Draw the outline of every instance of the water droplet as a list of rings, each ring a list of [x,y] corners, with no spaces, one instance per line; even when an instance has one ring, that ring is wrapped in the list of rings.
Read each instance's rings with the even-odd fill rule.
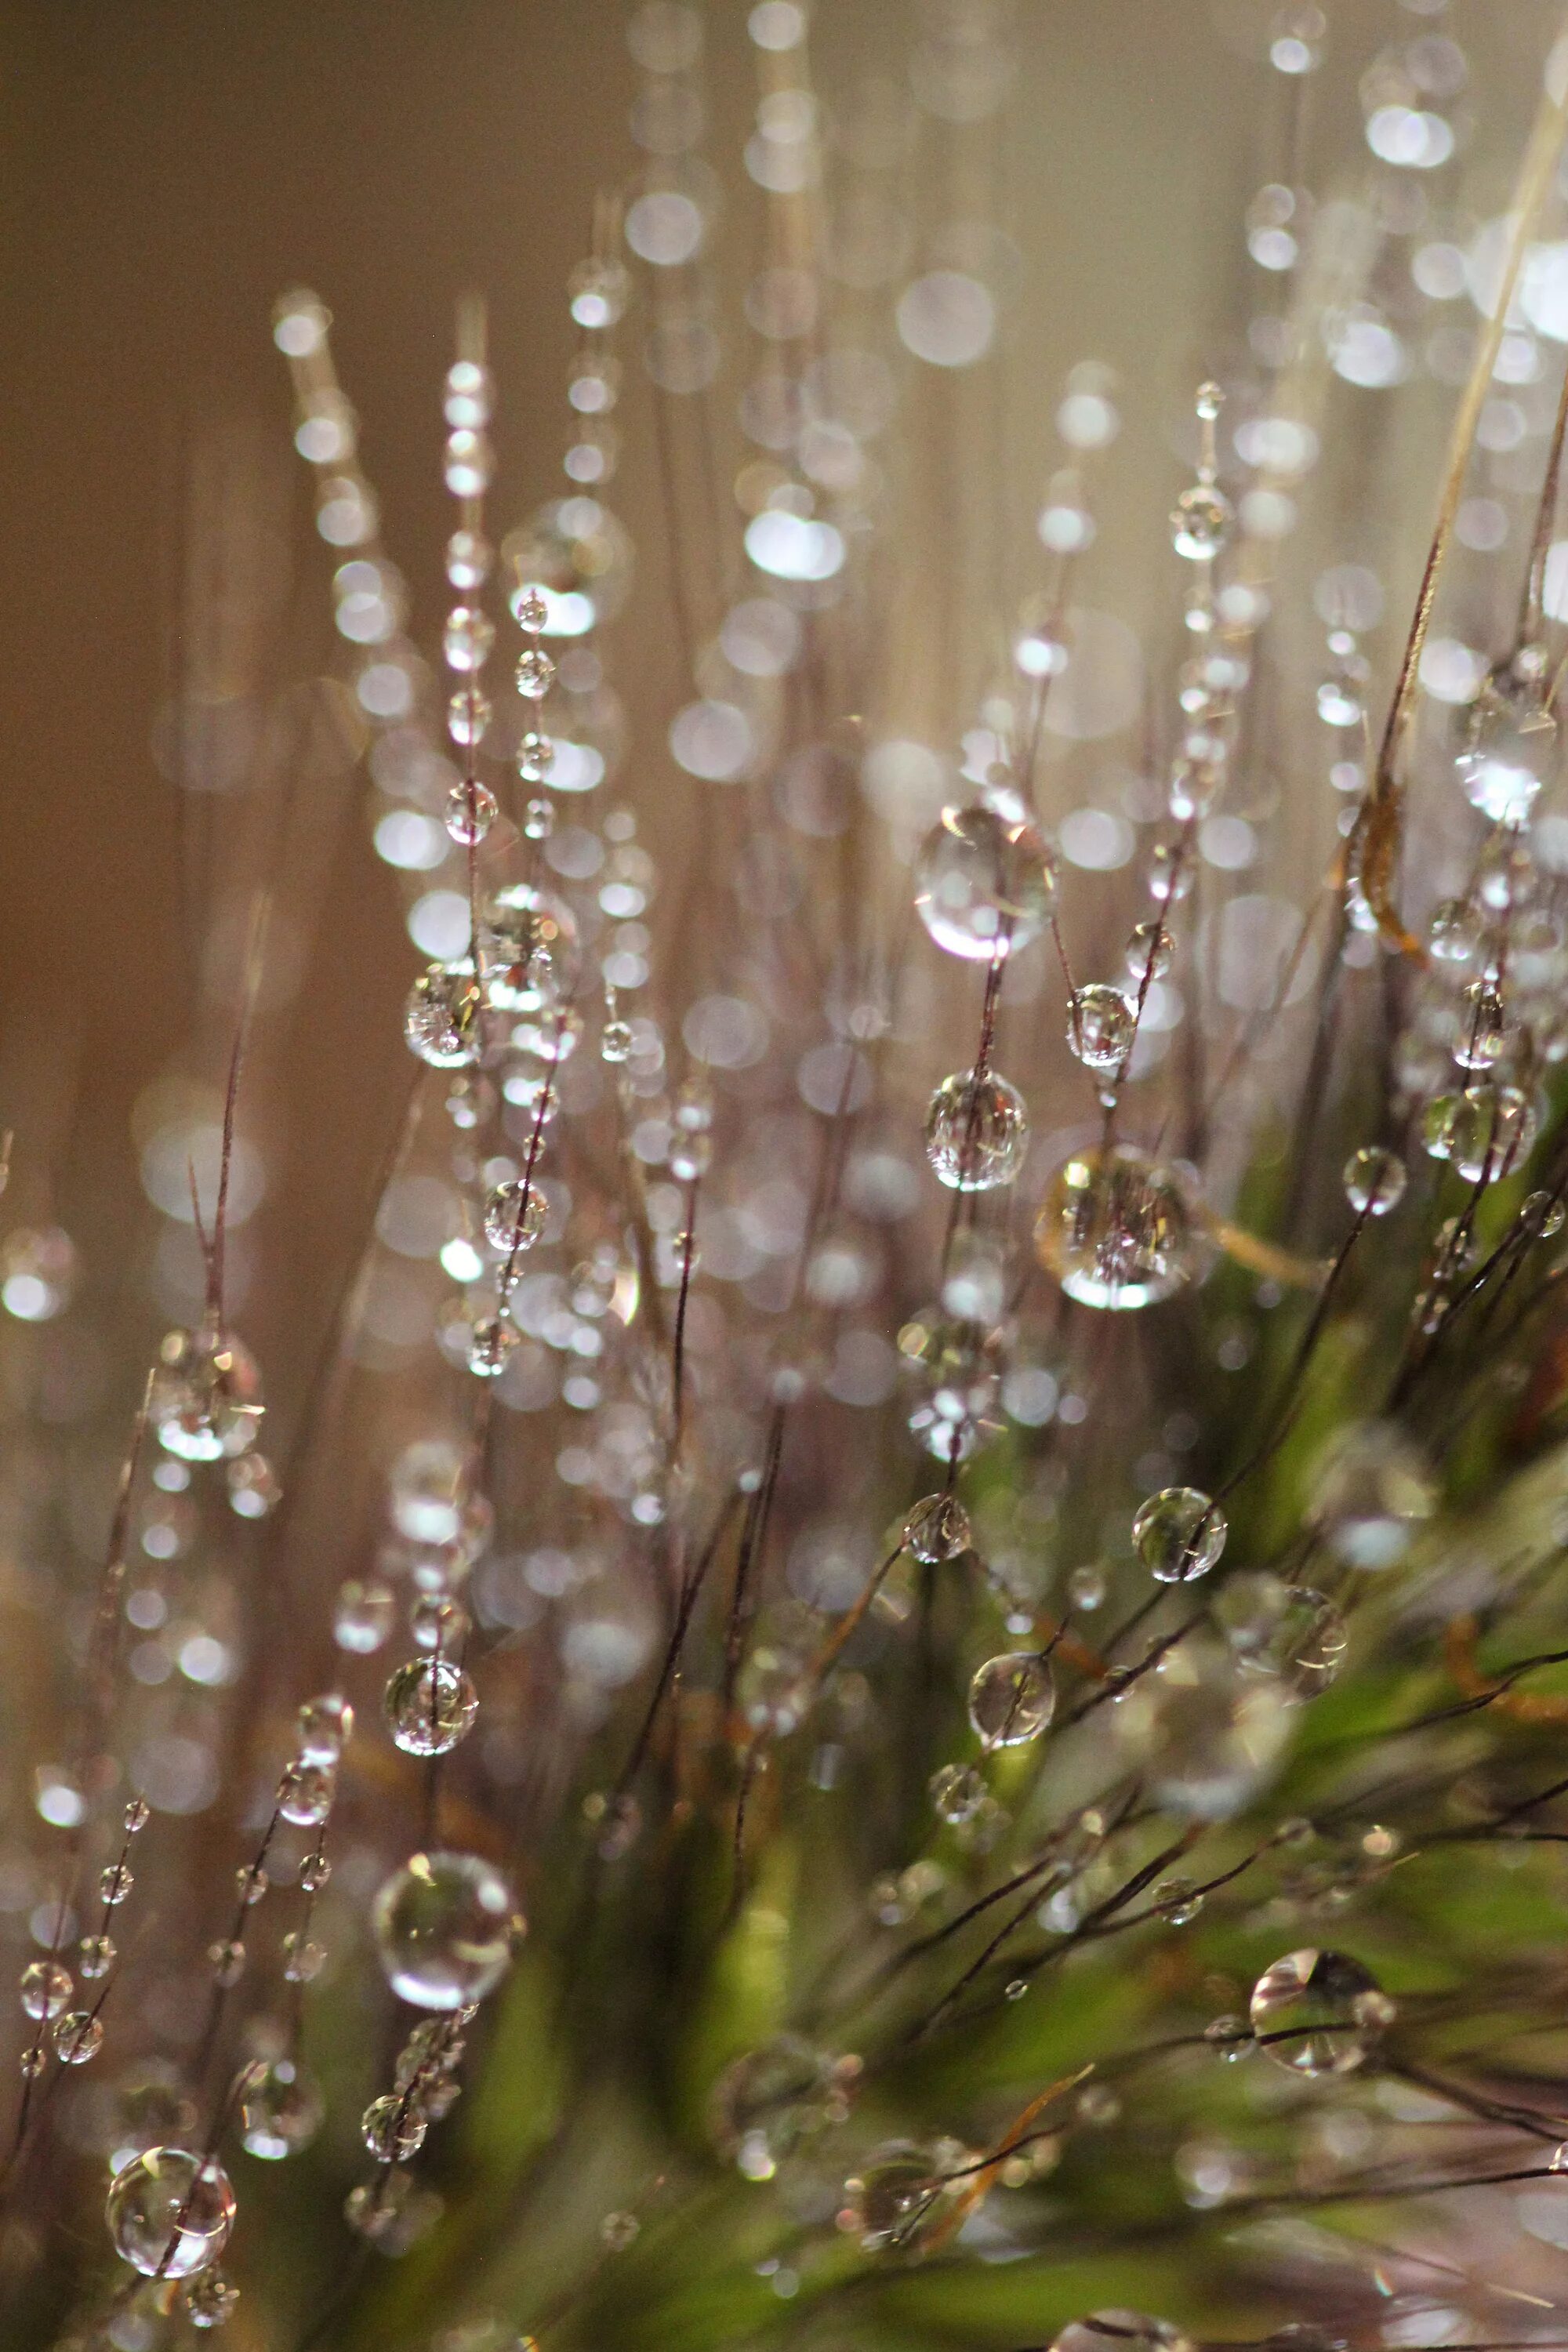
[[[1199,483],[1191,486],[1180,495],[1171,517],[1172,541],[1176,552],[1190,562],[1207,563],[1218,555],[1228,536],[1235,513],[1228,499],[1215,486]]]
[[[931,937],[945,951],[967,960],[991,961],[998,951],[1008,955],[1037,935],[1049,914],[1054,885],[1046,845],[1031,823],[1023,818],[1012,821],[989,807],[948,810],[921,845],[915,869],[915,907]]]
[[[1073,1154],[1050,1180],[1035,1228],[1036,1254],[1068,1296],[1082,1304],[1107,1310],[1134,1310],[1170,1297],[1193,1273],[1194,1255],[1189,1212],[1174,1176],[1142,1152],[1125,1145]]]
[[[498,1869],[475,1855],[444,1852],[416,1855],[381,1886],[373,1907],[374,1931],[383,1969],[396,1994],[420,2008],[445,2012],[479,2001],[505,1974],[521,1923],[508,1884]]]
[[[71,1975],[59,1962],[52,1960],[38,1960],[29,1964],[22,1970],[19,1980],[21,2005],[25,2013],[36,2021],[56,2018],[66,2010],[74,1990]]]
[[[182,2293],[186,2315],[195,2328],[207,2330],[226,2325],[238,2307],[239,2290],[227,2277],[216,2270],[209,2270],[191,2279]]]
[[[1037,1653],[1020,1652],[1000,1654],[979,1667],[971,1683],[968,1704],[970,1721],[987,1749],[1028,1744],[1048,1726],[1054,1711],[1055,1691],[1048,1665]]]
[[[987,1791],[984,1777],[975,1767],[947,1764],[933,1774],[929,1785],[933,1808],[943,1822],[955,1826],[973,1820],[985,1801]]]
[[[399,2163],[409,2161],[419,2151],[426,2136],[427,2121],[416,2104],[404,2094],[386,2094],[371,2102],[363,2114],[361,2128],[364,2147],[379,2163]]]
[[[307,1700],[300,1706],[298,1717],[300,1757],[309,1763],[331,1765],[337,1761],[353,1733],[354,1718],[352,1705],[338,1693],[327,1693]]]
[[[915,1505],[903,1523],[902,1540],[917,1559],[928,1565],[942,1564],[959,1557],[970,1545],[972,1533],[967,1511],[956,1496],[949,1493],[930,1495]]]
[[[469,961],[454,964],[433,963],[416,981],[405,1002],[404,1024],[406,1042],[416,1056],[433,1067],[452,1068],[474,1064],[479,1052],[481,996]]]
[[[300,2151],[315,2137],[325,2114],[324,2099],[313,2077],[295,2059],[285,2056],[253,2070],[247,2082],[241,2103],[242,2143],[249,2153],[267,2161],[280,2161]]]
[[[205,1462],[241,1454],[255,1442],[263,1415],[260,1374],[251,1353],[232,1335],[204,1327],[196,1331],[172,1331],[162,1343],[153,1381],[149,1415],[160,1443],[167,1452],[185,1461]]]
[[[88,2011],[68,2011],[56,2020],[52,2031],[53,2047],[63,2064],[79,2065],[90,2062],[101,2046],[104,2030],[100,2020]]]
[[[444,816],[446,830],[453,840],[461,846],[473,846],[484,842],[500,812],[498,800],[489,788],[475,779],[452,784],[447,795]]]
[[[233,2222],[237,2204],[228,2178],[219,2163],[178,2147],[153,2147],[129,2161],[115,2176],[107,2194],[105,2212],[110,2237],[121,2258],[144,2276],[179,2279],[206,2269],[221,2256]]]
[[[1010,1084],[994,1073],[969,1071],[952,1074],[935,1089],[929,1107],[925,1129],[927,1157],[942,1183],[965,1192],[988,1190],[1013,1182],[1022,1169],[1028,1143],[1028,1126],[1023,1099]]]
[[[1361,1963],[1337,1953],[1305,1948],[1284,1956],[1259,1977],[1250,1999],[1250,2021],[1259,2046],[1279,2066],[1310,2078],[1348,2073],[1361,2066],[1374,2046],[1379,2032],[1394,2018],[1394,2007]]]
[[[1219,1506],[1200,1490],[1185,1486],[1166,1488],[1147,1498],[1135,1514],[1131,1528],[1133,1541],[1142,1560],[1157,1580],[1167,1583],[1187,1583],[1205,1574],[1224,1553],[1228,1524]]]
[[[1392,1213],[1402,1199],[1408,1182],[1405,1164],[1396,1153],[1385,1149],[1368,1147],[1356,1150],[1345,1163],[1342,1179],[1349,1203],[1357,1213],[1381,1217]]]
[[[421,1657],[410,1661],[394,1673],[384,1688],[384,1712],[395,1743],[405,1753],[427,1757],[446,1754],[466,1737],[477,1717],[479,1701],[473,1682],[465,1671],[447,1660]]]
[[[1457,769],[1467,799],[1494,823],[1517,826],[1524,822],[1543,782],[1555,769],[1558,730],[1538,679],[1518,677],[1510,666],[1501,666],[1489,675],[1470,706]]]
[[[1135,1035],[1135,1015],[1122,991],[1105,983],[1092,983],[1078,989],[1069,999],[1067,1041],[1075,1056],[1092,1071],[1102,1072],[1116,1070],[1130,1051]]]
[[[335,1792],[335,1778],[331,1769],[323,1765],[298,1760],[289,1766],[279,1780],[278,1794],[278,1810],[284,1820],[300,1826],[317,1826],[328,1817]]]
[[[837,2227],[857,2236],[863,2251],[921,2253],[946,2227],[952,2191],[946,2186],[945,2175],[963,2160],[963,2152],[954,2147],[923,2147],[908,2141],[893,2141],[874,2150],[858,2175],[846,2181]],[[962,2179],[953,2185],[960,2189],[968,2184]]]

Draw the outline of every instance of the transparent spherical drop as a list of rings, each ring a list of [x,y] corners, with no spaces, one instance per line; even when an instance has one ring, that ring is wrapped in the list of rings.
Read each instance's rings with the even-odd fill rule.
[[[519,658],[516,669],[516,683],[521,695],[531,701],[542,700],[556,676],[556,667],[552,659],[542,647],[527,648]]]
[[[202,1463],[241,1454],[255,1443],[264,1414],[260,1372],[250,1352],[231,1335],[205,1325],[195,1331],[171,1331],[161,1344],[151,1391],[150,1417],[161,1446],[182,1460]]]
[[[493,1380],[500,1377],[520,1343],[521,1335],[514,1325],[505,1316],[483,1317],[472,1325],[467,1350],[468,1368],[478,1379]]]
[[[1347,1564],[1367,1570],[1384,1570],[1399,1564],[1436,1506],[1436,1487],[1415,1444],[1391,1423],[1373,1422],[1353,1425],[1336,1437],[1318,1464],[1308,1515],[1331,1550]]]
[[[942,1821],[956,1827],[971,1821],[980,1812],[988,1794],[984,1777],[976,1768],[954,1763],[942,1767],[931,1777],[928,1787],[933,1808]]]
[[[1263,2053],[1287,2071],[1311,2078],[1351,2073],[1363,2064],[1396,2011],[1369,1971],[1358,1962],[1342,1954],[1309,1948],[1288,1953],[1258,1979],[1251,1996],[1248,2017]]]
[[[829,2120],[834,2107],[835,2071],[832,2060],[796,2035],[784,2034],[774,2038],[731,2063],[718,2078],[709,2102],[709,2126],[717,2148],[748,2180],[763,2181],[774,2178],[780,2163]]]
[[[318,1765],[334,1765],[353,1734],[354,1717],[353,1706],[340,1693],[326,1693],[304,1701],[297,1712],[300,1756],[306,1762]]]
[[[493,707],[489,698],[471,680],[449,698],[447,713],[447,732],[456,745],[467,750],[481,744],[489,731],[493,716]]]
[[[427,2120],[416,2103],[399,2095],[387,2094],[377,2098],[365,2108],[361,2123],[362,2138],[368,2152],[380,2163],[399,2163],[410,2160],[420,2149],[426,2136]]]
[[[1175,1177],[1136,1148],[1118,1144],[1106,1153],[1092,1150],[1076,1153],[1062,1165],[1047,1187],[1034,1233],[1036,1254],[1069,1297],[1101,1310],[1133,1310],[1167,1298],[1193,1275],[1196,1255],[1188,1208]]]
[[[1011,821],[986,806],[948,810],[922,844],[915,866],[915,907],[931,937],[950,954],[989,963],[999,951],[1006,956],[1037,936],[1048,917],[1054,885],[1047,849],[1038,833],[1026,818]]]
[[[1168,1583],[1189,1582],[1206,1574],[1223,1554],[1227,1534],[1227,1523],[1223,1510],[1202,1490],[1184,1486],[1165,1488],[1145,1499],[1133,1517],[1131,1533],[1140,1558],[1157,1580]]]
[[[416,1055],[431,1066],[449,1069],[471,1065],[478,1059],[481,1043],[481,994],[469,961],[453,964],[433,963],[416,980],[405,1002],[404,1022],[405,1040]]]
[[[83,1937],[79,1947],[79,1973],[85,1981],[97,1981],[108,1975],[118,1956],[117,1948],[112,1938],[103,1934],[92,1934]]]
[[[520,1255],[532,1246],[542,1231],[548,1216],[548,1204],[539,1185],[516,1177],[495,1185],[486,1199],[483,1218],[486,1237],[492,1247],[508,1255]]]
[[[30,1962],[21,1971],[19,1981],[20,2002],[25,2014],[36,2021],[56,2018],[67,2010],[74,1990],[73,1980],[68,1970],[58,1961],[46,1959]]]
[[[528,730],[520,739],[517,755],[518,772],[524,781],[538,783],[548,779],[555,763],[555,744],[550,736],[537,730]]]
[[[971,1681],[967,1710],[973,1728],[987,1749],[1027,1745],[1047,1728],[1054,1714],[1055,1690],[1048,1664],[1038,1653],[1022,1652],[996,1655],[980,1667]]]
[[[295,2058],[284,2056],[253,2071],[247,2081],[241,2102],[242,2143],[249,2153],[267,2161],[281,2161],[300,2152],[314,2139],[325,2115],[325,2101],[316,2080]]]
[[[346,1580],[339,1589],[334,1610],[333,1634],[337,1646],[353,1654],[370,1654],[382,1646],[391,1630],[395,1612],[395,1596],[392,1587],[380,1579]]]
[[[1501,992],[1492,982],[1483,979],[1471,982],[1461,994],[1453,1048],[1454,1059],[1461,1068],[1479,1072],[1490,1070],[1503,1055],[1508,1038],[1508,1012]]]
[[[449,1661],[426,1656],[408,1661],[390,1676],[384,1694],[384,1713],[395,1745],[406,1753],[426,1757],[445,1754],[458,1744],[471,1729],[478,1714],[478,1695],[469,1675]]]
[[[448,614],[444,631],[443,651],[446,667],[460,674],[475,673],[483,667],[494,643],[494,625],[481,609],[458,604]]]
[[[940,1182],[966,1192],[990,1190],[1015,1181],[1026,1156],[1029,1132],[1024,1101],[1016,1089],[996,1073],[969,1071],[952,1074],[933,1091],[928,1109],[925,1135],[928,1160]]]
[[[1130,937],[1125,959],[1128,971],[1142,983],[1146,979],[1161,980],[1169,972],[1174,953],[1174,940],[1169,929],[1161,921],[1143,919],[1135,926]]]
[[[1536,1115],[1527,1097],[1517,1087],[1492,1081],[1484,1081],[1435,1098],[1426,1108],[1422,1129],[1424,1146],[1431,1158],[1448,1160],[1468,1182],[1495,1181],[1518,1170],[1532,1146],[1537,1129]]]
[[[1106,2307],[1068,2324],[1056,2336],[1048,2352],[1195,2352],[1192,2339],[1173,2323],[1130,2309]]]
[[[965,1459],[983,1437],[991,1434],[996,1425],[992,1419],[1000,1389],[1005,1335],[995,1327],[950,1315],[940,1307],[931,1307],[910,1319],[898,1333],[898,1346],[907,1377],[919,1397],[909,1423],[934,1457],[943,1463]]]
[[[476,846],[486,839],[500,812],[495,794],[482,782],[473,780],[453,783],[447,795],[444,818],[447,833],[461,846]]]
[[[471,1854],[439,1852],[416,1854],[381,1886],[373,1907],[373,1927],[381,1965],[395,1992],[422,2010],[447,2011],[479,2002],[505,1975],[521,1924],[508,1882],[493,1865]]]
[[[184,2290],[183,2300],[186,2315],[196,2329],[205,2331],[226,2325],[232,2319],[239,2303],[239,2290],[227,2277],[216,2270],[210,2270],[193,2277]]]
[[[969,1546],[973,1537],[968,1513],[956,1496],[948,1492],[928,1496],[914,1506],[903,1523],[902,1540],[917,1559],[931,1565],[944,1563],[959,1557]]]
[[[1568,1221],[1568,1207],[1562,1199],[1544,1190],[1538,1190],[1529,1194],[1521,1205],[1520,1217],[1524,1229],[1544,1241],[1555,1238]]]
[[[448,1653],[466,1638],[471,1622],[462,1605],[445,1593],[426,1593],[418,1600],[410,1612],[410,1630],[418,1647],[429,1654],[443,1650]]]
[[[51,2037],[56,2053],[64,2065],[79,2065],[89,2063],[97,2054],[103,2042],[104,2029],[101,2021],[89,2011],[67,2011],[54,2021]]]
[[[1157,843],[1149,855],[1148,887],[1151,897],[1162,904],[1179,903],[1190,895],[1193,879],[1191,863],[1179,857],[1176,848],[1169,843]]]
[[[297,1759],[288,1767],[279,1782],[277,1801],[279,1813],[284,1820],[300,1826],[319,1826],[329,1816],[335,1793],[335,1773],[329,1765]]]
[[[1127,1689],[1113,1712],[1113,1732],[1131,1766],[1148,1774],[1149,1793],[1156,1803],[1195,1821],[1227,1821],[1249,1802],[1275,1767],[1289,1736],[1294,1711],[1289,1696],[1275,1682],[1242,1676],[1229,1646],[1215,1635],[1189,1634],[1163,1656],[1157,1669]]]
[[[875,2148],[858,2174],[846,2181],[837,2226],[857,2238],[863,2252],[897,2251],[910,2255],[924,2252],[946,2229],[953,2193],[968,2185],[962,2178],[948,2188],[945,2178],[962,2163],[962,2152],[921,2147],[909,2141],[892,2141]]]
[[[1522,825],[1543,783],[1555,771],[1557,761],[1557,726],[1538,680],[1518,678],[1507,665],[1492,672],[1471,704],[1457,769],[1467,799],[1494,824]]]
[[[634,1037],[630,1024],[619,1019],[605,1022],[601,1035],[601,1056],[607,1065],[619,1066],[629,1060],[634,1046]]]
[[[556,813],[553,803],[545,796],[536,795],[529,800],[525,805],[521,821],[523,833],[530,841],[542,843],[553,837],[556,824]]]
[[[1190,486],[1178,499],[1171,517],[1172,541],[1176,552],[1189,561],[1209,562],[1218,555],[1228,536],[1235,514],[1230,502],[1216,487],[1199,483]]]
[[[220,2257],[228,2238],[237,2205],[227,2175],[216,2161],[178,2147],[153,2147],[129,2161],[115,2176],[107,2193],[105,2214],[110,2237],[121,2258],[144,2276],[180,2279],[207,2268]]]
[[[1294,1698],[1309,1699],[1332,1684],[1344,1659],[1348,1639],[1343,1617],[1324,1594],[1310,1588],[1289,1584],[1268,1571],[1228,1579],[1215,1598],[1215,1615],[1243,1674],[1276,1677]]]
[[[1096,1072],[1116,1070],[1131,1050],[1136,1031],[1134,1011],[1121,991],[1107,983],[1091,983],[1077,989],[1069,999],[1066,1034],[1069,1048],[1079,1061]]]
[[[532,1013],[565,1003],[575,988],[582,961],[577,919],[564,902],[543,888],[526,882],[510,885],[490,900],[484,915],[485,994],[487,1003],[500,1012]]]
[[[1376,1147],[1359,1149],[1347,1161],[1342,1176],[1349,1203],[1358,1215],[1386,1216],[1397,1206],[1406,1190],[1407,1175],[1404,1162],[1394,1151]]]
[[[1483,925],[1479,912],[1468,900],[1453,898],[1439,903],[1434,909],[1427,930],[1432,955],[1440,961],[1455,963],[1468,961],[1475,954],[1481,940]]]

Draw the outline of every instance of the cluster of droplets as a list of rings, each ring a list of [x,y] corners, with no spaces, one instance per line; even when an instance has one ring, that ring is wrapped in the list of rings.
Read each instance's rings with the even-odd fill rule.
[[[149,1421],[162,1448],[182,1461],[194,1464],[236,1459],[253,1449],[264,1413],[260,1373],[251,1352],[213,1314],[194,1329],[169,1332],[160,1347],[149,1393]]]
[[[1542,1068],[1567,1046],[1557,1005],[1565,962],[1563,919],[1555,887],[1539,874],[1518,830],[1500,824],[1484,848],[1466,893],[1438,904],[1427,926],[1431,965],[1401,1048],[1401,1076],[1420,1106],[1420,1138],[1429,1158],[1452,1168],[1468,1192],[1436,1236],[1430,1277],[1417,1313],[1426,1329],[1434,1329],[1473,1262],[1476,1208],[1485,1188],[1523,1169],[1541,1127]]]
[[[464,2053],[466,2032],[484,1999],[504,1977],[524,1926],[507,1881],[493,1865],[472,1854],[440,1851],[416,1853],[381,1886],[371,1910],[376,1951],[390,1987],[400,1999],[427,2013],[411,2030],[396,2060],[393,2088],[373,2099],[361,2118],[361,2137],[378,2171],[349,2192],[343,2210],[350,2228],[390,2254],[400,2253],[436,2220],[441,2207],[434,2192],[419,2189],[406,2168],[422,2148],[430,2126],[447,2115],[460,2095],[458,2069]]]
[[[1196,395],[1200,447],[1194,481],[1179,496],[1171,518],[1172,541],[1188,573],[1184,618],[1195,645],[1176,681],[1181,732],[1169,782],[1168,808],[1175,830],[1151,851],[1147,878],[1152,911],[1132,927],[1121,980],[1079,983],[1069,988],[1066,1029],[1068,1047],[1092,1077],[1109,1124],[1100,1146],[1072,1153],[1051,1180],[1037,1218],[1034,1244],[1040,1262],[1079,1304],[1118,1311],[1136,1309],[1168,1297],[1192,1276],[1195,1255],[1193,1209],[1186,1186],[1172,1169],[1114,1136],[1112,1126],[1152,996],[1170,973],[1176,946],[1168,917],[1191,890],[1195,834],[1224,792],[1238,698],[1250,675],[1244,639],[1222,631],[1215,573],[1234,526],[1234,509],[1218,479],[1216,425],[1222,398],[1216,385],[1205,383]]]
[[[19,1989],[22,2011],[37,2028],[23,2044],[19,2063],[25,2082],[30,2085],[44,2074],[50,2047],[62,2066],[76,2067],[91,2062],[101,2048],[104,2030],[100,2018],[119,1955],[110,1929],[116,1913],[132,1893],[134,1882],[130,1862],[133,1843],[146,1826],[151,1814],[145,1800],[137,1796],[124,1809],[121,1843],[117,1858],[103,1868],[98,1885],[100,1913],[97,1927],[82,1936],[77,1949],[77,1968],[85,1991],[79,2006],[74,1979],[56,1950],[23,1969]]]
[[[353,1710],[345,1698],[332,1691],[307,1699],[298,1711],[295,1751],[276,1785],[272,1816],[255,1858],[237,1870],[237,1900],[229,1932],[211,1944],[207,1956],[215,1987],[225,1993],[238,1982],[247,1966],[246,1925],[250,1913],[270,1890],[268,1864],[273,1839],[283,1823],[314,1832],[313,1851],[302,1868],[301,1882],[309,1899],[324,1885],[328,1873],[324,1852],[325,1831],[337,1793],[337,1774],[342,1752],[353,1731]],[[290,1931],[283,1938],[283,1972],[287,1980],[302,1984],[317,1973],[326,1955],[303,1928]]]
[[[489,434],[494,388],[477,320],[470,318],[464,349],[448,370],[443,394],[447,431],[444,467],[447,488],[458,502],[459,525],[447,542],[445,571],[455,598],[447,614],[442,639],[443,661],[452,681],[447,716],[447,732],[461,752],[463,774],[448,790],[444,815],[447,833],[458,845],[471,851],[487,837],[500,813],[495,793],[477,776],[477,754],[491,723],[492,709],[481,679],[494,644],[494,626],[479,601],[494,559],[485,534],[483,503],[494,466]]]

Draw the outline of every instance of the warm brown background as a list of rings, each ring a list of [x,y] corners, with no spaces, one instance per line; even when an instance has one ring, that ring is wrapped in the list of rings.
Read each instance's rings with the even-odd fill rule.
[[[440,614],[437,390],[458,290],[488,291],[502,405],[500,522],[552,489],[562,437],[565,272],[583,248],[592,190],[632,171],[625,114],[635,87],[619,7],[595,0],[49,0],[0,12],[0,1083],[18,1128],[18,1186],[59,1160],[62,1209],[87,1244],[93,1296],[144,1298],[137,1265],[151,1225],[128,1151],[131,1105],[189,1030],[188,818],[148,752],[153,709],[180,660],[181,517],[192,441],[205,420],[233,419],[278,448],[298,580],[276,657],[301,676],[329,655],[325,554],[310,531],[284,370],[268,333],[275,293],[302,279],[325,297],[393,553],[415,585],[416,631],[428,645]],[[1008,362],[1023,525],[1047,462],[1048,418],[1064,369],[1092,353],[1123,372],[1127,423],[1095,567],[1110,604],[1119,565],[1148,569],[1150,511],[1162,515],[1173,484],[1166,436],[1244,283],[1238,209],[1270,162],[1278,81],[1215,37],[1213,16],[1255,29],[1272,11],[1219,0],[1021,0],[1006,205],[1031,272]],[[407,1080],[395,1010],[413,967],[394,877],[374,858],[353,799],[337,833],[323,925],[287,1041],[289,1122],[258,1236],[267,1274],[246,1320],[280,1394],[319,1323],[325,1270],[342,1263]],[[1447,20],[1477,54],[1499,198],[1557,11],[1544,0],[1475,1]],[[648,779],[678,688],[658,621],[658,524],[649,467],[634,459],[616,498],[643,550],[640,597],[618,634],[617,667],[649,738]],[[741,0],[708,8],[713,121],[708,149],[732,189],[724,267],[742,268],[753,196],[737,164],[752,105]],[[905,0],[823,0],[813,47],[827,86],[859,62],[900,71],[917,15]],[[1354,121],[1353,73],[1378,41],[1413,25],[1388,0],[1338,0],[1321,105]],[[635,440],[646,395],[634,388],[626,423]]]

